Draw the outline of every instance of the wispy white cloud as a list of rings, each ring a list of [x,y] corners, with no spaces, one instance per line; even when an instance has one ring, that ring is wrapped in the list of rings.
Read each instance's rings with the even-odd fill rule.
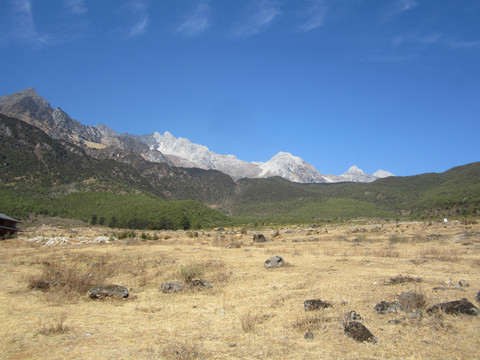
[[[420,35],[398,36],[393,38],[393,43],[395,47],[399,47],[406,44],[413,44],[418,45],[423,47],[427,47],[444,41],[443,35],[438,33],[426,35]]]
[[[127,32],[127,37],[137,37],[144,34],[147,30],[148,24],[148,10],[146,2],[143,0],[130,0],[127,5],[127,7],[131,14],[132,20],[132,24]]]
[[[72,14],[79,15],[83,15],[87,13],[87,8],[85,4],[84,0],[65,0],[65,5],[70,13]]]
[[[445,41],[451,48],[458,49],[465,49],[480,50],[480,40],[476,41],[464,41],[453,39],[449,39]]]
[[[271,1],[267,0],[261,0],[256,2],[254,6],[250,11],[247,17],[244,21],[237,25],[235,31],[235,35],[239,37],[248,37],[264,31],[277,17],[281,15],[281,11],[279,6],[275,3]]]
[[[299,32],[307,32],[323,25],[325,20],[326,15],[329,9],[329,5],[328,5],[326,0],[314,0],[306,11],[305,14],[306,20],[299,28]]]
[[[397,0],[397,3],[394,5],[398,13],[399,11],[400,13],[412,9],[418,5],[416,1],[414,0]]]
[[[207,30],[210,26],[209,12],[210,10],[209,6],[205,3],[200,3],[187,14],[184,20],[175,30],[175,32],[180,33],[187,36],[194,36],[199,34]]]
[[[384,24],[388,23],[392,21],[397,17],[404,13],[413,9],[418,6],[417,0],[396,0],[391,2],[386,3],[385,7],[383,9],[381,23]]]
[[[1,27],[0,34],[0,44],[15,43],[25,43],[31,46],[38,47],[42,47],[49,42],[49,36],[48,36],[37,31],[34,19],[34,14],[31,0],[10,0],[10,6],[5,5],[3,10],[8,13],[8,18]]]

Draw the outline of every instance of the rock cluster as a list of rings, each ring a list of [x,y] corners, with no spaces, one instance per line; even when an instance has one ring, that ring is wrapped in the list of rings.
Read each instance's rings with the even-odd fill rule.
[[[173,293],[180,292],[187,289],[191,289],[200,290],[212,288],[213,286],[212,284],[204,280],[197,279],[191,281],[187,284],[180,282],[174,281],[170,282],[166,282],[161,285],[160,290],[164,293]]]
[[[318,310],[330,307],[332,306],[331,304],[325,301],[323,301],[319,299],[310,299],[304,301],[304,307],[305,311],[311,311]]]
[[[348,312],[344,315],[344,333],[348,336],[359,342],[367,342],[376,343],[377,341],[376,337],[374,336],[366,326],[362,324],[363,319],[357,312],[352,310]]]
[[[117,299],[126,298],[129,296],[129,292],[127,288],[123,286],[119,285],[102,285],[100,286],[96,286],[90,289],[87,294],[91,299],[103,299],[108,297],[119,298]]]

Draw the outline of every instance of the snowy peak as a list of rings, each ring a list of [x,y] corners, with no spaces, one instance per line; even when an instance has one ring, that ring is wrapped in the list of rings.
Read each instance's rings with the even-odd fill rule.
[[[384,178],[393,176],[395,175],[390,172],[383,170],[382,171],[381,169],[377,171],[372,175],[378,178]]]
[[[260,171],[257,165],[252,164],[238,159],[232,155],[223,155],[217,154],[211,151],[205,146],[193,143],[189,140],[185,138],[177,138],[167,131],[162,135],[157,132],[150,136],[143,137],[142,140],[152,148],[161,152],[166,155],[176,166],[187,167],[196,167],[204,169],[211,169],[218,170],[227,174],[236,179],[247,177],[256,177]]]
[[[311,165],[307,163],[302,159],[287,152],[280,152],[265,163],[260,165],[261,172],[258,177],[266,178],[264,177],[280,176],[291,181],[303,183],[325,182],[325,180],[321,174]]]
[[[352,166],[351,166],[345,174],[365,174],[364,171],[359,168],[355,165],[354,165]]]

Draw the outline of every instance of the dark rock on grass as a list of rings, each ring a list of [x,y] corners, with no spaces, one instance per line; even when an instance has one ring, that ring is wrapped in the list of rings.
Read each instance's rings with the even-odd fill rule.
[[[161,291],[165,293],[172,293],[179,292],[183,290],[184,290],[185,286],[183,283],[173,281],[175,282],[167,282],[162,284],[161,287]]]
[[[480,303],[480,291],[479,291],[476,296],[475,300]]]
[[[253,234],[253,241],[255,242],[264,243],[262,242],[267,242],[267,240],[263,234]]]
[[[310,332],[306,332],[304,335],[304,339],[309,340],[313,340],[314,338],[314,337],[313,333],[309,331]]]
[[[401,305],[400,303],[395,301],[393,302],[381,301],[381,302],[376,305],[375,304],[374,310],[378,313],[380,314],[395,313],[400,310],[401,310]]]
[[[305,311],[311,311],[318,310],[330,307],[332,306],[331,304],[325,301],[323,301],[319,299],[311,299],[309,300],[305,300],[304,303],[304,307]]]
[[[188,287],[197,289],[201,289],[212,288],[213,286],[213,285],[206,281],[202,280],[192,280],[188,285]]]
[[[266,269],[267,268],[274,268],[281,267],[285,265],[285,263],[282,257],[280,256],[275,256],[266,260],[264,265]]]
[[[480,310],[465,298],[449,302],[441,303],[434,305],[426,310],[427,313],[431,314],[437,311],[443,311],[447,314],[459,315],[462,314],[476,316],[480,314]]]
[[[367,342],[376,343],[377,341],[376,337],[361,323],[357,321],[352,321],[347,323],[344,327],[344,333],[348,336],[359,342]]]
[[[362,316],[358,313],[356,311],[352,310],[344,314],[344,318],[346,323],[353,321],[355,321],[362,322],[363,320]]]
[[[103,299],[107,297],[111,297],[120,299],[122,298],[126,298],[129,296],[129,292],[127,288],[123,286],[117,285],[103,285],[101,286],[96,286],[90,289],[87,294],[90,298],[95,299]]]

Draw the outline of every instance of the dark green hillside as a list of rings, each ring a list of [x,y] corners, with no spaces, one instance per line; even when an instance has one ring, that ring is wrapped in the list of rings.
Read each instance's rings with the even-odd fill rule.
[[[463,215],[477,214],[480,208],[480,162],[457,167],[441,174],[436,173],[405,177],[391,177],[378,180],[372,183],[303,184],[293,183],[280,178],[262,179],[244,179],[240,181],[230,209],[233,214],[245,216],[284,216],[308,219],[347,217],[396,217],[404,215],[424,216]]]
[[[217,171],[172,167],[164,163],[152,163],[129,149],[108,148],[100,150],[80,147],[63,140],[53,139],[37,128],[24,122],[0,114],[0,190],[1,212],[20,218],[33,214],[42,214],[76,218],[120,226],[141,228],[152,227],[168,228],[190,226],[199,227],[216,225],[220,223],[246,221],[250,223],[312,221],[337,218],[423,216],[429,217],[478,215],[480,211],[480,162],[454,168],[441,174],[436,173],[405,177],[391,177],[368,183],[304,184],[294,183],[279,177],[264,179],[244,179],[234,182],[231,177]],[[238,218],[229,219],[211,207]]]
[[[40,214],[76,218],[119,226],[141,228],[179,228],[188,225],[195,228],[215,225],[225,222],[226,216],[196,201],[163,201],[169,198],[213,198],[222,188],[220,184],[224,178],[223,173],[219,178],[205,171],[198,171],[186,169],[165,169],[166,175],[152,173],[150,177],[141,175],[133,166],[110,159],[93,159],[80,148],[64,141],[54,140],[37,128],[21,121],[0,114],[0,191],[1,211],[16,217],[23,218],[31,214]],[[202,178],[211,183],[202,187]],[[188,179],[201,179],[196,182]],[[151,164],[154,167],[162,164]],[[163,183],[164,187],[157,185]]]

